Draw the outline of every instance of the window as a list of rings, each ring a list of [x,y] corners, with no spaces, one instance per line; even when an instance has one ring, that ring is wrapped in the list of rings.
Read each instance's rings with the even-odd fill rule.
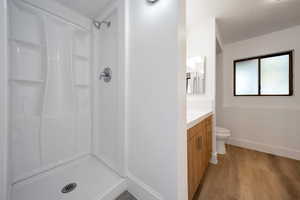
[[[237,96],[289,96],[293,95],[293,70],[292,68],[293,54],[292,50],[287,52],[279,53],[238,60],[234,61],[234,95]]]

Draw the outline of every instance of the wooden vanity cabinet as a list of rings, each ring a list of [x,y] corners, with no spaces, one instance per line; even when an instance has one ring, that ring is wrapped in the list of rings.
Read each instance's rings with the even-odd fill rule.
[[[188,150],[188,180],[189,196],[189,200],[192,200],[193,196],[194,196],[197,189],[201,182],[204,175],[205,171],[208,166],[211,157],[212,147],[212,115],[203,120],[193,127],[188,130],[188,142],[187,146]]]

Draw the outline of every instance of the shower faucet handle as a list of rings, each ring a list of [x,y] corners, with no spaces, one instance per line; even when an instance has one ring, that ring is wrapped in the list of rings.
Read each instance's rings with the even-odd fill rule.
[[[101,73],[100,72],[99,78],[101,81],[103,77],[104,82],[106,82],[106,83],[111,81],[112,77],[112,72],[111,68],[107,67],[105,68],[104,69]]]

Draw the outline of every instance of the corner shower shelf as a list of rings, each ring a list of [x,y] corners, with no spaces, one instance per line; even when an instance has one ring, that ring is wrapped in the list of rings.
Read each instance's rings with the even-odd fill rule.
[[[44,80],[39,80],[27,79],[13,78],[9,80],[11,81],[23,83],[35,83],[39,84],[44,83]]]
[[[9,41],[21,44],[25,46],[28,46],[34,48],[39,48],[39,49],[43,47],[43,45],[34,43],[32,42],[22,40],[11,38],[10,37]]]

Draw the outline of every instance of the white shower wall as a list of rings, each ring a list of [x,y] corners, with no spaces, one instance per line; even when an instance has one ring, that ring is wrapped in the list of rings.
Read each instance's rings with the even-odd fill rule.
[[[122,8],[121,3],[107,7],[105,13],[96,20],[101,21],[106,21],[111,22],[109,26],[103,24],[100,29],[94,28],[94,100],[94,109],[93,140],[93,153],[121,176],[125,176],[125,155],[124,151],[125,147],[125,79],[124,75],[125,71],[124,54],[125,33],[122,24],[124,24],[122,16]],[[102,80],[99,80],[99,75],[107,66],[112,70],[112,78],[109,83]]]
[[[12,181],[16,182],[55,166],[89,153],[91,148],[91,118],[90,63],[90,31],[75,25],[39,9],[19,1],[9,1],[9,37],[10,71],[9,75],[10,83],[9,87],[10,99],[10,145],[12,173]]]

